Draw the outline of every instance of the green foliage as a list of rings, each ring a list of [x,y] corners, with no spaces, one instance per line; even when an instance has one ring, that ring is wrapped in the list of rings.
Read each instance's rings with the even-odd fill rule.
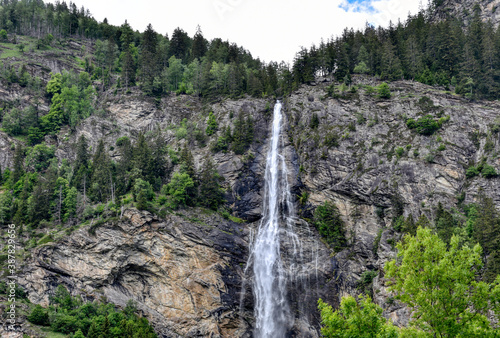
[[[383,99],[390,99],[391,97],[391,93],[389,85],[385,82],[384,82],[378,86],[377,90],[378,94],[378,98]]]
[[[495,168],[490,165],[486,164],[484,164],[482,169],[481,172],[482,176],[486,178],[493,178],[498,176],[498,174]]]
[[[319,118],[317,114],[315,113],[313,113],[310,121],[309,126],[312,129],[316,129],[319,125]]]
[[[254,126],[252,118],[250,116],[244,117],[243,113],[240,112],[235,122],[234,127],[232,138],[232,143],[231,147],[235,154],[241,155],[246,151],[253,141],[254,133]]]
[[[6,30],[5,29],[1,29],[3,30],[0,30],[0,40],[4,42],[8,40],[8,35]]]
[[[334,311],[332,307],[325,303],[319,298],[318,305],[321,315],[321,332],[324,338],[346,338],[357,337],[398,338],[398,329],[389,321],[382,316],[383,311],[381,307],[373,303],[370,297],[359,296],[359,303],[352,296],[342,297],[339,310]]]
[[[441,127],[440,123],[434,119],[432,115],[426,115],[426,116],[419,118],[416,122],[415,120],[410,118],[406,122],[406,124],[409,129],[415,129],[419,134],[424,135],[431,135]]]
[[[415,237],[407,235],[403,241],[397,245],[398,251],[398,259],[388,262],[385,267],[385,276],[390,282],[390,290],[396,293],[397,299],[409,306],[412,311],[411,325],[427,333],[445,337],[485,335],[492,332],[485,314],[491,308],[500,292],[500,279],[493,284],[488,284],[478,281],[477,277],[482,265],[482,248],[478,245],[471,248],[466,245],[461,246],[459,237],[453,236],[448,247],[438,236],[433,234],[429,228],[419,228]]]
[[[123,311],[117,310],[113,304],[93,302],[84,302],[78,297],[74,297],[70,296],[66,289],[60,285],[56,290],[57,296],[52,297],[51,304],[47,310],[36,304],[28,318],[29,321],[38,325],[49,325],[49,317],[51,330],[57,332],[74,337],[100,338],[109,337],[132,338],[140,337],[143,338],[155,338],[156,334],[146,318],[140,317],[136,314],[137,308],[130,300]]]
[[[215,117],[212,111],[211,113],[210,111],[207,123],[206,132],[207,135],[210,136],[214,134],[217,130],[218,129],[218,125]]]
[[[466,171],[466,177],[468,178],[472,178],[479,175],[480,173],[477,167],[473,166],[470,166]]]
[[[221,188],[220,182],[222,178],[217,171],[211,159],[208,157],[204,159],[204,163],[201,169],[200,178],[199,194],[198,194],[201,205],[214,210],[217,210],[220,205],[224,203],[224,195],[225,191]]]
[[[396,155],[398,159],[402,157],[404,154],[405,153],[405,149],[402,147],[397,147],[395,150]]]
[[[28,148],[27,153],[25,160],[25,168],[29,170],[38,172],[46,170],[50,164],[50,160],[54,157],[55,153],[55,149],[53,146],[49,147],[44,144],[38,144],[32,148]]]
[[[317,207],[314,213],[314,224],[318,230],[318,231],[328,244],[332,246],[336,251],[340,251],[347,243],[345,235],[344,224],[339,211],[335,204],[328,201]]]
[[[38,325],[47,326],[50,324],[49,321],[49,317],[47,312],[44,308],[37,304],[30,313],[27,318],[31,323]]]
[[[186,206],[190,201],[189,190],[194,188],[194,184],[193,180],[188,173],[183,173],[175,172],[172,177],[171,181],[167,185],[162,188],[162,193],[171,197],[171,207],[176,208]]]
[[[218,151],[226,152],[229,148],[232,142],[233,138],[231,134],[231,130],[230,126],[226,126],[222,131],[216,142],[212,143],[211,148],[212,152],[220,152]]]

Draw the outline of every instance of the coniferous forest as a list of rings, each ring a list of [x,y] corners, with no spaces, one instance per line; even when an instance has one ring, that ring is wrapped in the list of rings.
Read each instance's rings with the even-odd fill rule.
[[[106,96],[139,94],[159,106],[164,97],[187,95],[207,104],[227,99],[254,98],[272,102],[320,80],[335,81],[344,93],[353,83],[353,77],[373,78],[383,82],[378,88],[378,100],[389,100],[391,95],[388,83],[403,80],[412,81],[439,88],[468,102],[499,100],[500,94],[500,28],[481,20],[479,4],[471,9],[467,23],[455,16],[438,22],[431,15],[442,2],[435,0],[425,9],[387,27],[366,26],[363,30],[346,29],[339,35],[298,51],[291,65],[281,62],[264,62],[239,45],[217,38],[206,40],[200,26],[192,38],[180,27],[170,33],[158,32],[149,24],[143,32],[134,31],[127,22],[117,26],[95,20],[88,9],[64,2],[46,3],[40,0],[0,0],[0,81],[2,87],[20,89],[33,98],[27,106],[0,101],[1,130],[14,140],[12,166],[0,168],[0,224],[15,224],[27,250],[55,241],[53,233],[63,231],[69,236],[83,224],[94,234],[99,225],[119,219],[125,207],[134,207],[162,217],[188,208],[202,208],[236,223],[246,222],[235,216],[225,198],[228,192],[212,158],[217,154],[239,154],[247,163],[256,157],[249,149],[256,142],[254,117],[244,112],[231,113],[231,124],[223,124],[208,110],[203,126],[184,119],[175,129],[176,138],[184,146],[174,147],[166,143],[160,130],[141,131],[135,138],[120,136],[109,146],[101,139],[93,149],[83,134],[72,146],[76,155],[74,159],[58,159],[57,146],[49,142],[54,135],[75,133],[83,121],[93,116],[106,117],[106,112],[100,103]],[[362,273],[359,289],[364,296],[343,298],[338,310],[319,300],[324,337],[451,337],[498,336],[498,329],[490,318],[500,312],[500,218],[492,197],[481,194],[476,202],[467,204],[459,195],[457,207],[450,211],[440,204],[434,206],[434,218],[405,216],[402,203],[395,197],[392,207],[391,227],[401,241],[396,246],[400,256],[387,264],[384,273],[392,282],[395,299],[411,307],[417,313],[409,329],[399,330],[382,316],[382,309],[373,303],[369,288],[377,273]],[[131,302],[122,311],[105,302],[84,302],[60,285],[47,308],[31,305],[27,318],[30,322],[73,337],[155,337],[153,329]],[[352,244],[338,208],[333,203],[325,202],[302,216],[314,225],[331,252],[339,252]],[[64,52],[77,40],[81,49],[72,56],[68,68],[45,77],[32,71],[26,53],[43,57]],[[405,120],[406,126],[421,135],[430,136],[450,119],[442,116],[437,122],[432,116]],[[467,169],[467,178],[481,177],[494,179],[499,175],[485,159]],[[209,148],[209,154],[196,164],[191,150],[194,145]],[[306,129],[317,130],[321,122],[315,113]],[[325,98],[340,98],[333,83],[326,91]],[[430,275],[415,274],[413,263],[417,264]],[[332,147],[338,146],[339,136],[324,142]],[[431,297],[425,298],[420,287],[425,284]],[[304,192],[298,203],[306,205],[308,196]],[[376,257],[381,231],[373,246]],[[0,294],[6,294],[6,283],[0,283]],[[20,299],[26,299],[23,289],[18,289]],[[1,253],[0,260],[5,263],[8,255]],[[444,284],[449,292],[437,292]],[[397,159],[410,149],[401,149]],[[42,114],[44,104],[49,109]]]

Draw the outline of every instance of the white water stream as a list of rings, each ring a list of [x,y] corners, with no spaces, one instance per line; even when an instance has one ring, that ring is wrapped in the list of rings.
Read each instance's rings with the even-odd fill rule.
[[[257,233],[252,251],[253,259],[255,310],[256,325],[255,332],[255,338],[283,338],[290,325],[290,312],[286,294],[287,274],[284,270],[280,250],[280,224],[287,226],[285,233],[290,235],[295,248],[297,240],[291,229],[291,218],[294,212],[287,177],[287,170],[284,156],[280,153],[281,127],[282,119],[281,104],[278,100],[274,108],[274,112],[271,138],[267,157],[265,175],[265,185],[264,214]]]

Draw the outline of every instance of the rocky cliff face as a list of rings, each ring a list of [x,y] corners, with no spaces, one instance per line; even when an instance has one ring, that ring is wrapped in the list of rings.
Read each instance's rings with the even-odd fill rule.
[[[75,295],[81,295],[85,300],[105,299],[123,307],[129,299],[135,300],[144,314],[150,318],[161,337],[251,337],[254,324],[251,269],[246,269],[252,240],[258,226],[262,211],[263,183],[273,102],[255,99],[227,100],[206,106],[191,96],[167,97],[159,105],[137,93],[110,97],[102,102],[106,114],[92,117],[83,122],[73,134],[64,129],[56,136],[47,137],[46,142],[57,148],[56,156],[61,159],[75,157],[73,145],[80,135],[85,135],[94,150],[100,138],[104,140],[113,158],[119,155],[111,148],[119,136],[128,135],[133,139],[141,132],[153,132],[161,130],[164,142],[174,149],[178,149],[187,141],[198,165],[209,151],[209,144],[217,138],[216,134],[204,145],[192,140],[179,138],[176,134],[179,126],[204,128],[208,111],[213,111],[220,126],[232,125],[240,111],[253,117],[256,140],[246,155],[240,156],[229,153],[216,153],[213,157],[227,190],[226,199],[236,215],[247,220],[244,225],[225,220],[217,214],[197,209],[181,211],[162,219],[148,213],[130,209],[125,210],[121,218],[109,220],[97,227],[94,223],[80,227],[71,234],[59,233],[54,235],[56,241],[35,249],[25,265],[22,285],[28,292],[30,301],[46,305],[57,284],[63,284]],[[293,279],[289,286],[291,306],[298,318],[291,334],[296,337],[317,337],[319,320],[315,305],[319,297],[336,304],[336,289],[333,281],[334,263],[329,250],[321,241],[314,228],[298,218],[294,226],[298,237],[283,244],[284,259],[288,268],[300,258],[300,268],[295,267]],[[286,154],[292,192],[299,193],[301,186],[298,158],[293,146],[285,137]],[[11,163],[12,155],[3,163]],[[5,144],[11,141],[4,135]]]
[[[56,241],[34,249],[25,265],[21,281],[32,302],[45,304],[57,285],[62,283],[73,293],[90,300],[103,298],[122,306],[130,299],[136,300],[141,311],[151,319],[158,333],[164,337],[250,337],[254,321],[250,271],[246,270],[249,249],[262,212],[263,177],[273,102],[260,99],[225,100],[208,105],[190,96],[167,97],[158,104],[135,93],[110,95],[102,103],[104,114],[93,116],[82,123],[73,134],[66,130],[45,140],[57,147],[57,157],[74,158],[73,143],[83,133],[94,150],[100,138],[104,138],[112,158],[119,155],[111,148],[118,137],[125,135],[135,138],[139,132],[161,130],[165,143],[176,150],[188,141],[197,165],[208,152],[215,135],[205,145],[177,137],[176,128],[186,118],[189,125],[204,126],[209,111],[213,111],[220,126],[231,125],[239,112],[250,114],[255,122],[255,141],[250,150],[251,156],[223,152],[212,155],[220,173],[225,179],[226,197],[235,214],[249,222],[238,224],[206,211],[195,209],[168,215],[165,219],[133,209],[124,210],[122,217],[99,224],[82,226],[69,235],[62,232],[55,234]],[[361,275],[368,270],[382,271],[383,264],[394,255],[394,244],[399,238],[390,225],[396,199],[403,206],[404,214],[417,217],[422,213],[433,219],[433,208],[439,201],[448,208],[456,205],[458,195],[464,194],[466,202],[472,202],[480,187],[499,204],[500,179],[466,179],[465,168],[485,157],[498,171],[499,136],[492,127],[500,124],[499,105],[495,102],[469,102],[442,90],[411,82],[391,83],[392,99],[378,100],[361,89],[338,99],[325,98],[327,82],[320,82],[311,86],[305,86],[283,101],[286,116],[284,140],[291,187],[294,195],[309,193],[309,202],[299,208],[304,218],[309,218],[314,207],[327,200],[335,201],[346,221],[350,247],[332,257],[331,252],[321,241],[314,227],[298,217],[294,226],[300,243],[300,267],[289,286],[292,311],[301,314],[290,334],[295,337],[318,337],[318,314],[315,308],[319,296],[335,306],[343,295],[359,293]],[[405,325],[409,316],[407,310],[391,302],[384,283],[383,273],[379,273],[370,287],[376,300],[396,324]],[[424,114],[451,118],[432,136],[422,136],[407,128],[405,122],[408,117],[417,118]],[[11,144],[15,141],[0,133],[1,166],[11,165]],[[290,268],[293,261],[290,257],[297,249],[292,239],[283,244],[285,266]],[[377,85],[371,78],[358,77],[353,80],[359,85]],[[315,114],[319,119],[318,127],[310,122]]]
[[[481,12],[480,16],[484,22],[490,21],[496,28],[500,22],[500,0],[442,0],[440,1],[434,1],[439,4],[436,9],[431,15],[436,20],[442,20],[450,17],[459,18],[466,24],[472,16],[475,4],[479,5]]]
[[[456,206],[458,196],[464,194],[466,202],[473,202],[480,188],[500,204],[500,180],[479,178],[467,179],[464,173],[470,164],[477,163],[483,158],[498,170],[500,166],[499,155],[499,135],[491,129],[500,121],[499,106],[497,102],[469,102],[447,92],[413,82],[393,82],[391,86],[393,97],[388,100],[379,100],[366,94],[363,89],[339,99],[325,98],[325,87],[330,83],[322,83],[301,89],[285,101],[290,121],[290,136],[297,150],[303,170],[301,176],[304,188],[310,195],[309,202],[314,206],[326,200],[335,200],[348,225],[351,246],[335,256],[339,291],[339,296],[358,293],[359,280],[362,273],[368,270],[382,271],[384,263],[395,255],[393,246],[399,237],[392,229],[391,222],[396,199],[403,205],[405,217],[412,213],[416,220],[422,212],[432,221],[434,215],[433,208],[440,202],[449,208]],[[407,310],[389,302],[381,272],[372,285],[375,300],[383,307],[396,324],[406,324],[408,319]],[[451,118],[432,136],[421,135],[409,129],[405,122],[407,118],[417,118],[425,114]],[[320,120],[317,128],[311,128],[311,119],[315,113]],[[366,78],[359,77],[356,84],[377,84]]]

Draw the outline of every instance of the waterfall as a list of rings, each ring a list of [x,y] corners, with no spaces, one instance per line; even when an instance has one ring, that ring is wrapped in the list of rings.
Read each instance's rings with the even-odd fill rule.
[[[287,170],[284,155],[280,153],[281,128],[282,118],[282,104],[278,101],[274,108],[272,131],[266,163],[265,176],[265,194],[262,220],[259,226],[252,250],[252,255],[254,278],[253,288],[255,299],[255,316],[256,320],[255,337],[260,338],[283,338],[292,323],[286,292],[287,284],[287,273],[284,269],[280,251],[280,224],[286,227],[282,230],[293,243],[294,248],[298,247],[293,231],[287,231],[292,228],[291,221],[294,212],[287,177]]]

